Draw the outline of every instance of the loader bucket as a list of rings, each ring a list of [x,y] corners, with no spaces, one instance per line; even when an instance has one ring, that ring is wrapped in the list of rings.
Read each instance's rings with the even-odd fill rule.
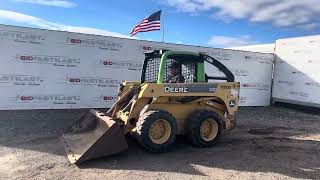
[[[84,161],[118,153],[128,148],[128,146],[126,141],[122,130],[119,124],[103,113],[95,110],[90,110],[90,112],[83,116],[80,120],[75,123],[67,133],[62,136],[61,140],[63,144],[65,151],[70,162],[78,165]]]

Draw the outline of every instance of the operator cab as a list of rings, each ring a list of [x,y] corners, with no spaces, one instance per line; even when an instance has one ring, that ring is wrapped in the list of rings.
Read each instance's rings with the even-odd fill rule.
[[[143,66],[141,77],[141,82],[162,84],[160,83],[187,83],[208,82],[208,80],[225,80],[228,82],[234,82],[234,76],[225,66],[215,59],[207,55],[201,53],[197,53],[180,51],[157,50],[152,52],[145,54],[145,60]],[[208,76],[205,72],[204,66],[204,62],[208,62],[209,64],[214,66],[220,70],[226,76],[222,77],[218,77]]]

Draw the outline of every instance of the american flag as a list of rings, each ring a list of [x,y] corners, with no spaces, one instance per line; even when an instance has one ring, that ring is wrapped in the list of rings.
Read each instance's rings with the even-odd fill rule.
[[[130,33],[131,36],[133,36],[137,34],[139,32],[146,32],[160,30],[160,22],[161,10],[159,10],[148,17],[144,19],[135,26]]]

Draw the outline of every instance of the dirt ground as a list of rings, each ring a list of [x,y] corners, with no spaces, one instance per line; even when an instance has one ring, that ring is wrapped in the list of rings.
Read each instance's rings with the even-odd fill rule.
[[[90,161],[80,166],[70,165],[65,155],[62,145],[59,140],[61,133],[83,114],[87,110],[48,110],[26,111],[0,111],[0,179],[140,179],[264,179],[320,179],[320,113],[297,110],[285,107],[241,107],[238,114],[238,125],[236,129],[230,132],[226,132],[220,143],[214,147],[201,149],[192,147],[180,136],[173,151],[165,154],[151,154],[146,152],[133,141],[130,141],[128,150],[121,154],[96,160]]]

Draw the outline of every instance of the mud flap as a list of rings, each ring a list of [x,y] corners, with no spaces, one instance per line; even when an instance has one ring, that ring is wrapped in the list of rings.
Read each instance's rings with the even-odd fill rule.
[[[95,110],[90,110],[90,112],[83,116],[80,120],[76,122],[66,134],[63,134],[61,140],[63,144],[65,151],[70,162],[78,165],[84,161],[118,153],[128,148],[128,146],[126,141],[122,130],[119,124],[103,113]]]

